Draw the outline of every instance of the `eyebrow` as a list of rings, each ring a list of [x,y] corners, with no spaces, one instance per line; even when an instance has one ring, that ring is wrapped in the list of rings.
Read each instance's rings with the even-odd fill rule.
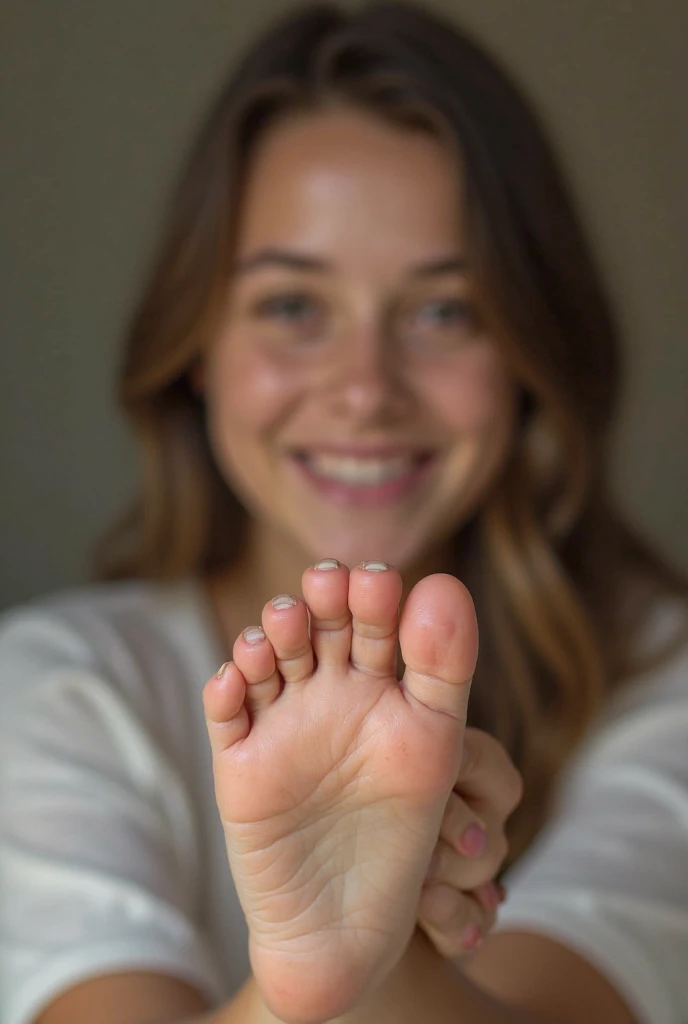
[[[235,263],[233,269],[236,275],[267,267],[281,267],[294,270],[323,273],[332,272],[335,268],[331,262],[294,251],[271,248],[265,248],[246,258]],[[445,257],[416,265],[410,269],[410,276],[425,278],[455,272],[463,272],[466,268],[465,260],[457,255]]]

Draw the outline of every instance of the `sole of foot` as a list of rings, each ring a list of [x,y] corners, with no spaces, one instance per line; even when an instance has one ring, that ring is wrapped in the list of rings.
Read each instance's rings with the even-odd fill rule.
[[[382,563],[370,561],[351,571],[329,559],[303,573],[303,598],[280,594],[265,605],[260,626],[247,627],[234,644],[233,660],[204,687],[205,712],[213,759],[216,799],[225,832],[229,862],[249,927],[252,968],[266,1003],[274,1013],[295,1024],[306,1024],[343,1014],[377,985],[399,959],[413,931],[424,878],[460,762],[469,693],[477,655],[477,626],[471,596],[456,578],[442,574],[426,577],[413,588],[399,616],[402,583],[398,572]],[[398,644],[406,667],[402,680],[396,678]]]

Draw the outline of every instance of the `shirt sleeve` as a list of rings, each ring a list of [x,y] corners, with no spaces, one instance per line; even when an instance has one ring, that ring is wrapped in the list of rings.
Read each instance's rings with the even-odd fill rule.
[[[98,667],[98,660],[73,627],[47,612],[21,611],[6,617],[0,630],[0,1020],[5,1024],[29,1024],[59,993],[88,978],[123,970],[153,970],[187,980],[214,1002],[220,998],[217,969],[197,917],[197,851],[189,799],[175,769],[116,685]]]
[[[612,714],[586,745],[565,783],[556,814],[530,850],[504,879],[510,895],[500,912],[499,930],[531,931],[550,936],[580,954],[608,978],[635,1013],[640,1024],[685,1024],[688,1020],[688,657],[684,654],[663,672],[634,685],[618,713]]]

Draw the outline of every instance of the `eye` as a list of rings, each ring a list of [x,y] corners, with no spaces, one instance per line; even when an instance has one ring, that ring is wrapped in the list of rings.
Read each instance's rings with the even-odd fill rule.
[[[414,312],[413,318],[417,326],[424,328],[437,328],[442,329],[470,325],[472,321],[472,310],[468,303],[462,300],[452,298],[435,300],[428,302],[417,308]]]
[[[255,308],[257,315],[263,319],[267,319],[286,324],[298,324],[311,323],[317,320],[321,313],[320,305],[305,293],[293,292],[268,297],[258,302]]]
[[[462,344],[472,337],[476,329],[475,317],[471,305],[462,298],[450,296],[429,300],[419,301],[408,308],[403,318],[403,334],[411,345],[419,345],[423,351],[427,352],[429,346],[449,350]]]

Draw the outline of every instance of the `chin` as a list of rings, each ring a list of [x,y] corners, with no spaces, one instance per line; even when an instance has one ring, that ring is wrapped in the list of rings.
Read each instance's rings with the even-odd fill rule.
[[[367,560],[381,560],[402,572],[418,561],[428,551],[428,545],[411,544],[407,541],[367,538],[336,538],[323,539],[323,543],[314,551],[313,538],[307,548],[312,554],[313,562],[329,557],[334,558],[351,569]]]

